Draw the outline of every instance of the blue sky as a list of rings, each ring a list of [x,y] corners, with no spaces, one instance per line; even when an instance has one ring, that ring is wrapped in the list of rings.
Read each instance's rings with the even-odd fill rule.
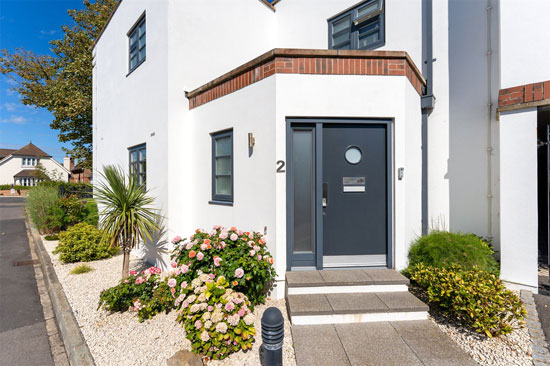
[[[33,51],[38,54],[51,54],[49,41],[55,39],[62,38],[61,25],[68,24],[73,20],[67,14],[67,9],[78,9],[83,7],[82,0],[0,0],[0,49],[6,49],[11,52],[20,47]],[[36,145],[59,161],[63,161],[64,153],[61,148],[63,144],[58,141],[57,131],[50,129],[49,125],[54,117],[46,110],[23,105],[18,94],[10,90],[13,82],[4,76],[0,74],[0,148],[19,148],[25,145],[31,140]]]

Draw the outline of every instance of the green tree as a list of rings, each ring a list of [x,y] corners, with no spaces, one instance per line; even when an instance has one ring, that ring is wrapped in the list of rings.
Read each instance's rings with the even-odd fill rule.
[[[0,73],[7,75],[17,83],[12,89],[19,93],[24,104],[47,109],[55,115],[50,127],[59,131],[59,142],[71,143],[71,149],[63,149],[69,154],[82,161],[83,166],[90,168],[92,163],[92,45],[107,21],[118,0],[83,0],[84,8],[80,10],[67,10],[75,24],[62,26],[63,38],[50,42],[52,55],[37,55],[31,51],[20,48],[11,53],[4,49],[0,51]]]
[[[122,168],[109,165],[103,168],[101,179],[95,188],[95,195],[97,203],[102,209],[100,216],[99,226],[109,240],[112,246],[120,246],[124,254],[122,275],[123,279],[129,276],[129,260],[131,250],[142,242],[152,239],[152,235],[161,229],[158,223],[162,221],[158,210],[152,208],[153,198],[148,195],[148,191],[143,184],[139,183],[137,175],[132,173],[126,176]]]

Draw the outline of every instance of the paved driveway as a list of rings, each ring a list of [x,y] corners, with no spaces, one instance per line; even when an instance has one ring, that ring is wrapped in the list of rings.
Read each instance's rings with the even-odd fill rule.
[[[0,365],[54,365],[52,357],[41,304],[34,272],[24,217],[24,210],[25,199],[16,197],[0,197]]]

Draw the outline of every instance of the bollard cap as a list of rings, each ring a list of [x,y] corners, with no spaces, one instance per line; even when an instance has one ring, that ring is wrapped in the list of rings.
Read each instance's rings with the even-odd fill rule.
[[[262,327],[268,328],[270,329],[284,327],[284,320],[283,316],[281,312],[278,308],[274,307],[270,307],[264,311],[261,321]]]

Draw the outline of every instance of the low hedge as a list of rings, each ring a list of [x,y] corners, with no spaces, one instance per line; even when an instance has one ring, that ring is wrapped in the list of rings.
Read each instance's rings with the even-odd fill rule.
[[[66,231],[59,233],[59,243],[53,253],[55,254],[60,253],[60,260],[66,263],[83,262],[109,258],[118,252],[118,247],[111,248],[109,243],[103,239],[103,234],[95,226],[85,223],[80,223],[71,227]]]
[[[429,297],[429,302],[438,306],[445,312],[470,326],[476,331],[491,337],[511,333],[515,324],[522,325],[526,314],[523,304],[513,292],[505,288],[504,284],[495,274],[484,271],[477,267],[466,269],[459,265],[452,265],[446,268],[438,268],[419,264],[409,269],[410,279],[424,289]]]
[[[498,264],[493,257],[493,251],[488,243],[480,238],[473,234],[457,233],[442,231],[434,231],[427,235],[420,237],[416,241],[411,247],[409,253],[409,264],[410,268],[422,263],[427,266],[442,268],[457,264],[468,270],[477,266],[482,270],[498,275],[499,269]]]
[[[19,185],[15,185],[12,187],[16,190],[28,190],[32,188],[32,186],[25,186]],[[0,185],[0,190],[11,190],[12,186],[11,184],[2,184],[4,185]]]

